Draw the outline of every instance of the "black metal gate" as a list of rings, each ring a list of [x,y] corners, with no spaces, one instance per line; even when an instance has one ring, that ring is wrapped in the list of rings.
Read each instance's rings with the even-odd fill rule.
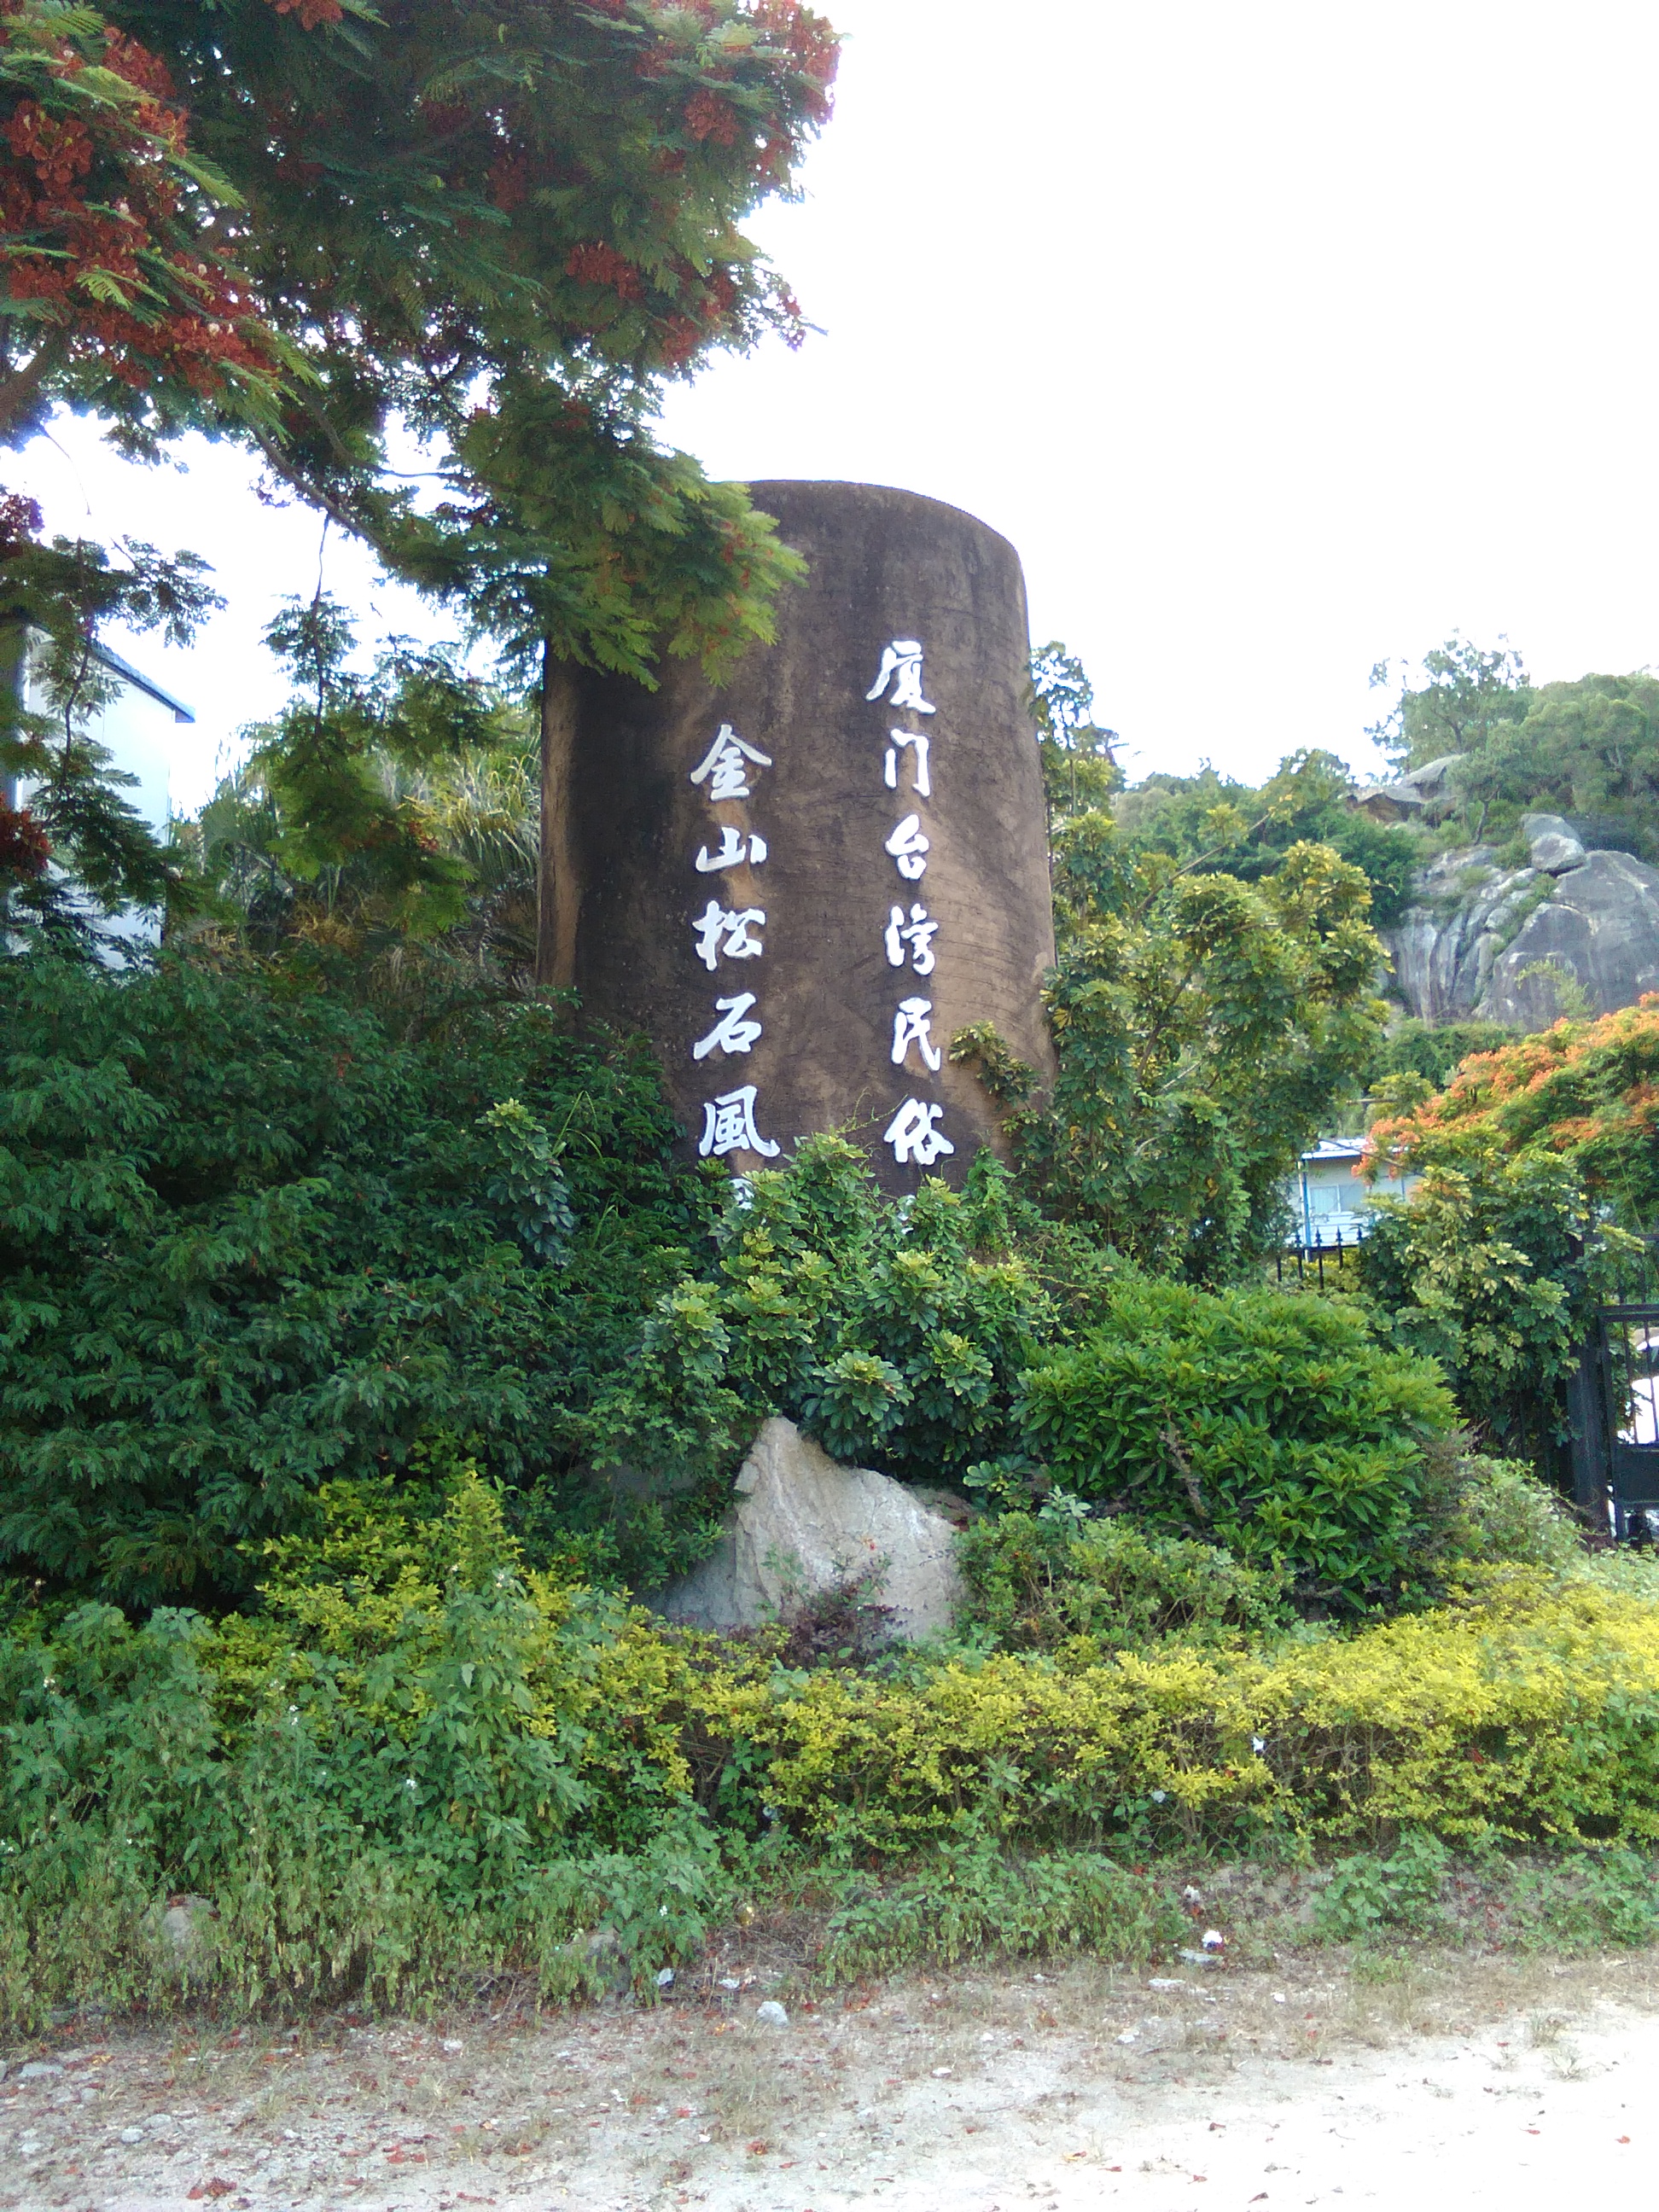
[[[1568,1393],[1575,1495],[1579,1506],[1623,1540],[1650,1510],[1659,1516],[1659,1302],[1612,1305],[1602,1310]]]

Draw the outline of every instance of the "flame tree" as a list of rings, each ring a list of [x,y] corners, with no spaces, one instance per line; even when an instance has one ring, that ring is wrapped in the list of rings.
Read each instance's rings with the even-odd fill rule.
[[[740,228],[763,200],[788,193],[807,141],[828,117],[837,46],[825,21],[791,0],[134,0],[95,9],[49,0],[0,0],[0,430],[18,442],[58,403],[97,411],[127,450],[147,454],[190,425],[252,442],[278,480],[371,544],[389,568],[464,606],[541,685],[544,743],[544,870],[557,875],[568,720],[561,671],[582,661],[648,677],[661,652],[701,654],[714,671],[769,629],[769,604],[797,564],[742,495],[653,441],[650,420],[665,381],[772,330],[798,342],[801,311]],[[410,432],[431,450],[428,489],[393,466],[393,442]],[[542,963],[550,976],[568,963],[550,897]]]

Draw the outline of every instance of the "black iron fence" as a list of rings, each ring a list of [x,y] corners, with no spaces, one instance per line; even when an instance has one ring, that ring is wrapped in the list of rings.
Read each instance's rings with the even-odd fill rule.
[[[1360,1228],[1347,1231],[1335,1231],[1330,1237],[1284,1247],[1275,1256],[1275,1282],[1280,1289],[1345,1290],[1357,1286],[1359,1250],[1366,1232]]]
[[[1573,1487],[1580,1508],[1619,1539],[1650,1539],[1659,1519],[1659,1241],[1647,1237],[1638,1249],[1619,1256],[1610,1301],[1598,1312],[1567,1392]]]

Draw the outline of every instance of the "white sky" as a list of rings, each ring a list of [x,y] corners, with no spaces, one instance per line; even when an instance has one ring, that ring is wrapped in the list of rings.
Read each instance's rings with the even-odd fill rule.
[[[827,336],[717,367],[670,405],[667,430],[719,475],[854,477],[906,486],[969,508],[1009,536],[1025,562],[1036,641],[1060,635],[1083,656],[1133,774],[1199,762],[1255,778],[1292,747],[1322,744],[1366,766],[1371,663],[1420,652],[1455,627],[1486,643],[1504,631],[1543,679],[1659,662],[1654,238],[1659,208],[1651,153],[1659,12],[1634,0],[1398,0],[1386,10],[1344,0],[823,0],[848,38],[836,119],[809,162],[806,203],[763,216],[757,233]],[[233,604],[187,659],[131,649],[198,708],[177,793],[198,796],[221,745],[281,690],[256,639],[277,597],[315,580],[317,521],[255,507],[234,457],[198,452],[188,476],[123,470],[70,425],[62,454],[33,448],[28,482],[59,526],[127,530],[207,554]],[[337,540],[327,555],[330,587],[368,602],[368,565]],[[413,630],[423,619],[404,594],[380,592],[380,618]]]

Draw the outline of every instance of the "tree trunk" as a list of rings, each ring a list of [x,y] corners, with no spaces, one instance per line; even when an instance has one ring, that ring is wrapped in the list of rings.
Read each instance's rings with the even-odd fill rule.
[[[572,783],[576,723],[576,688],[573,669],[544,644],[541,692],[540,769],[540,831],[538,884],[537,983],[546,986],[569,987],[574,982],[577,931],[582,892],[574,831]]]

